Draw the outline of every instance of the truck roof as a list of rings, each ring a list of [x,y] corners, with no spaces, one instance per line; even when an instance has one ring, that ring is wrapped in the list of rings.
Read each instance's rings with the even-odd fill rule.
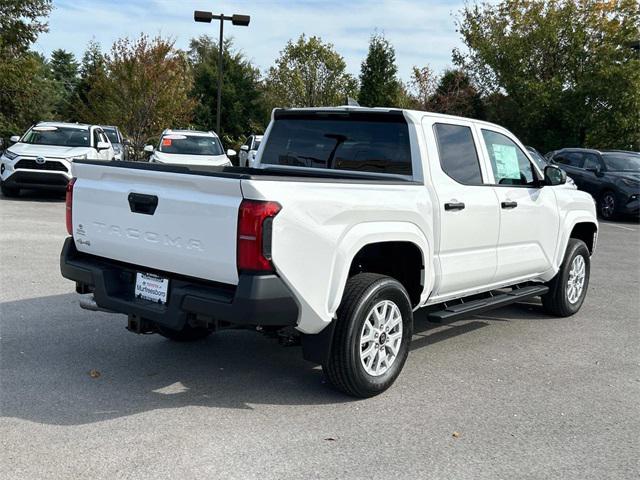
[[[493,123],[471,118],[451,115],[434,112],[399,108],[385,107],[370,107],[354,106],[344,105],[346,106],[326,107],[303,107],[280,109],[278,108],[273,110],[291,111],[312,112],[318,111],[339,112],[401,112],[410,117],[418,124],[421,118],[426,115],[439,118],[451,120],[457,120],[470,121],[475,123],[493,127],[495,128],[504,129],[504,127]]]

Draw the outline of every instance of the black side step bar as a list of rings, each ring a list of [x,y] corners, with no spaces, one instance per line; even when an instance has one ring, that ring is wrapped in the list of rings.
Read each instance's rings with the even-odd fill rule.
[[[528,298],[545,294],[548,292],[549,288],[543,285],[533,285],[520,288],[516,288],[509,292],[490,296],[489,297],[453,305],[444,305],[444,310],[433,311],[428,314],[428,320],[435,323],[446,321],[451,321],[460,318],[480,313],[521,301]]]

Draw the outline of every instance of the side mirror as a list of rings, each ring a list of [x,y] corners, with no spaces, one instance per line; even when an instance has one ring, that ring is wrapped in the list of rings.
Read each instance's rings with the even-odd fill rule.
[[[242,145],[240,148],[241,151],[249,151],[249,146],[247,145]]]
[[[228,157],[232,157],[237,155],[237,153],[236,151],[232,149],[228,149],[226,153],[226,154]]]
[[[97,143],[96,148],[98,150],[105,150],[110,148],[111,147],[111,143],[101,141]]]
[[[143,149],[144,152],[149,153],[153,153],[154,151],[154,146],[152,145],[145,145]]]
[[[20,136],[15,135],[10,137],[10,142],[15,143],[19,142],[20,138]]]
[[[585,170],[594,174],[597,176],[602,176],[602,172],[600,168],[594,167],[589,167],[591,168],[586,168]]]
[[[545,185],[554,186],[558,185],[562,185],[566,183],[567,175],[565,171],[554,165],[547,165],[544,170],[544,175]]]

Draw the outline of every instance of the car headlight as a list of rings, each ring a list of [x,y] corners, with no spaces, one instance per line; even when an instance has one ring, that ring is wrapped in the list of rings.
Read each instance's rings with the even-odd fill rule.
[[[84,160],[88,159],[86,154],[83,155],[75,156],[71,157],[67,157],[65,160],[69,162]]]
[[[5,150],[4,155],[7,159],[12,160],[18,157],[19,155],[9,150]]]
[[[636,180],[627,178],[623,178],[622,177],[621,182],[627,186],[632,187],[640,187],[640,182],[639,182]]]

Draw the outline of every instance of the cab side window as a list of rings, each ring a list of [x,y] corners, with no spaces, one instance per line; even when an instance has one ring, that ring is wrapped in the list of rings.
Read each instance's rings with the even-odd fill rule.
[[[489,156],[496,184],[501,185],[518,185],[525,186],[529,185],[534,186],[537,182],[531,162],[524,153],[513,141],[503,134],[489,130],[482,129],[482,134]]]
[[[562,152],[557,154],[553,158],[554,162],[558,163],[572,167],[579,168],[583,168],[584,162],[584,158],[582,154],[578,152]]]
[[[459,183],[466,185],[477,185],[482,184],[482,178],[478,156],[476,150],[472,133],[470,128],[466,126],[436,123],[434,128],[440,160],[441,167],[448,176]]]
[[[599,159],[598,158],[595,154],[591,153],[588,153],[584,154],[584,163],[583,168],[585,169],[589,169],[602,170],[602,166]]]

